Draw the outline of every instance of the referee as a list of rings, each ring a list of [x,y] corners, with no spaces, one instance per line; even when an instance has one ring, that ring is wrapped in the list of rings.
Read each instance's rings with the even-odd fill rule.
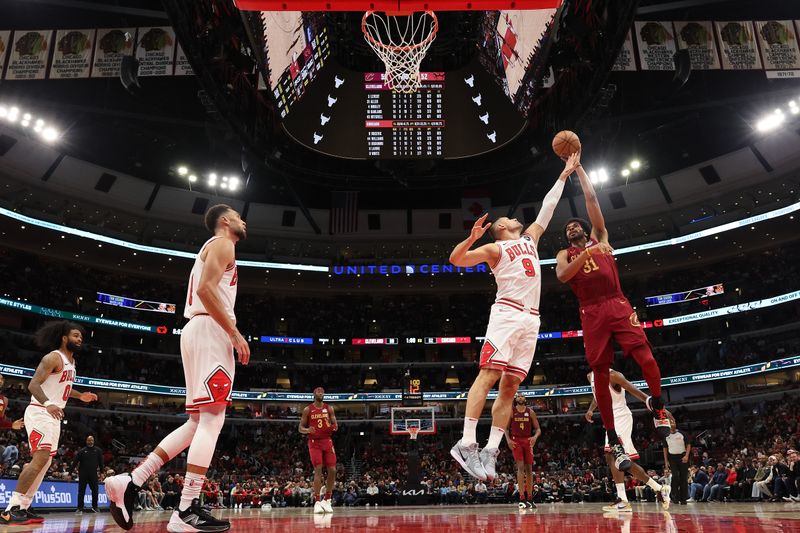
[[[98,513],[98,471],[104,468],[102,452],[99,448],[94,446],[94,437],[90,435],[86,440],[86,446],[76,453],[73,469],[78,468],[79,481],[77,509],[75,513],[82,513],[84,509],[84,501],[87,483],[92,490],[92,505],[91,512]]]
[[[671,490],[671,497],[673,501],[678,501],[680,505],[685,505],[688,497],[688,470],[691,447],[690,437],[681,430],[677,430],[675,418],[669,414],[671,432],[666,438],[666,445],[663,449],[664,457],[664,464],[669,466],[672,473]]]

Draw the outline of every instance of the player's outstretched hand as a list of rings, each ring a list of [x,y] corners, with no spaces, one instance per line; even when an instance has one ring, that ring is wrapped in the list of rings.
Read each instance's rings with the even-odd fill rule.
[[[11,426],[13,430],[19,430],[24,428],[24,419],[18,419],[13,422]]]
[[[88,403],[99,400],[96,394],[91,392],[82,392],[79,398],[82,402]]]
[[[491,223],[484,224],[488,216],[488,212],[482,216],[475,222],[471,231],[471,238],[475,241],[481,238],[491,225]]]
[[[594,411],[592,410],[587,410],[584,417],[589,423],[593,423],[593,419]]]
[[[581,164],[580,161],[580,151],[572,154],[566,159],[564,159],[565,163],[565,167],[561,174],[563,178],[569,177]]]
[[[594,253],[599,253],[604,254],[613,255],[614,249],[610,245],[600,242],[593,246],[591,251]]]
[[[62,409],[56,405],[49,405],[46,409],[49,414],[56,420],[62,420],[64,417],[64,413]]]
[[[250,355],[250,349],[247,342],[238,330],[237,330],[229,336],[234,349],[236,350],[239,362],[246,366],[249,363]]]

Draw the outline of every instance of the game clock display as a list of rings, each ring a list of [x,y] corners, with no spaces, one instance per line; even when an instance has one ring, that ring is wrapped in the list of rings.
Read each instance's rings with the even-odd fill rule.
[[[423,397],[422,382],[420,378],[412,376],[406,376],[405,378],[402,396],[402,405],[412,407],[423,405]]]
[[[351,159],[417,159],[458,158],[478,155],[501,147],[514,139],[524,130],[525,122],[499,87],[479,63],[474,62],[461,69],[445,72],[420,72],[421,86],[417,92],[407,94],[395,92],[388,87],[384,73],[347,71],[332,60],[327,62],[316,78],[306,89],[303,99],[294,103],[291,112],[284,117],[282,124],[286,133],[297,142],[313,150],[332,156]]]

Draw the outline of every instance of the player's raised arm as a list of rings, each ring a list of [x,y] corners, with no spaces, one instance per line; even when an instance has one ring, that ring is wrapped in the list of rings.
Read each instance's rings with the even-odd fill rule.
[[[609,380],[611,384],[619,385],[626,391],[644,403],[648,404],[649,396],[640,390],[626,379],[624,375],[617,371],[611,369],[609,376]]]
[[[36,401],[45,406],[49,414],[54,418],[61,420],[64,416],[63,410],[59,407],[51,403],[51,399],[47,397],[42,388],[42,385],[51,373],[60,371],[62,367],[62,359],[58,352],[53,351],[43,357],[28,385],[28,389]]]
[[[585,203],[587,211],[592,227],[592,236],[596,241],[608,244],[608,233],[596,193],[590,180],[583,167],[579,165],[576,170],[585,198]]]
[[[484,224],[488,216],[488,212],[478,219],[473,226],[469,237],[457,245],[451,253],[449,260],[454,266],[463,267],[471,267],[484,262],[488,263],[491,266],[496,264],[500,256],[500,250],[498,245],[494,243],[484,245],[474,250],[470,250],[471,246],[481,238],[490,227],[491,223]]]
[[[314,428],[308,425],[309,411],[308,405],[304,410],[301,417],[298,427],[298,431],[302,434],[310,434],[314,432]]]
[[[250,355],[249,346],[238,330],[235,324],[226,312],[218,291],[218,285],[225,271],[235,260],[235,252],[234,243],[228,239],[217,239],[208,244],[200,282],[196,292],[208,313],[230,336],[231,341],[239,356],[239,361],[246,365],[249,361]]]
[[[541,208],[535,221],[525,230],[525,234],[531,236],[534,240],[538,242],[541,236],[545,231],[551,219],[555,209],[562,195],[566,180],[580,165],[580,153],[578,152],[571,155],[566,162],[565,167],[559,176],[551,190],[545,196]]]

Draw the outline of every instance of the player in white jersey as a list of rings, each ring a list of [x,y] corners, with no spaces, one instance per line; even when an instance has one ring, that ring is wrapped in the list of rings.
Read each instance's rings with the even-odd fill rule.
[[[75,354],[81,351],[84,332],[79,325],[66,321],[58,321],[45,324],[34,334],[37,347],[48,351],[37,367],[27,389],[32,393],[30,404],[25,410],[24,424],[27,431],[32,458],[23,469],[11,498],[4,512],[0,513],[0,524],[17,525],[43,522],[43,518],[32,513],[29,508],[58,448],[61,421],[64,417],[64,408],[69,398],[77,398],[84,402],[97,401],[97,396],[90,392],[80,393],[73,388],[75,377]]]
[[[186,409],[190,419],[162,440],[154,451],[129,474],[113,476],[104,481],[110,501],[112,516],[120,527],[127,530],[133,527],[132,515],[138,492],[144,483],[166,463],[188,447],[186,475],[180,501],[167,526],[169,532],[225,531],[231,528],[228,520],[218,520],[205,511],[199,503],[199,495],[225,419],[225,412],[231,398],[235,368],[234,349],[241,364],[249,364],[250,348],[237,328],[234,310],[238,280],[235,258],[235,244],[246,237],[246,224],[237,211],[221,203],[210,208],[205,215],[205,226],[214,234],[200,249],[189,277],[186,304],[184,314],[188,321],[181,334],[181,351],[186,383]]]
[[[639,459],[639,455],[632,441],[633,417],[627,403],[626,392],[643,402],[649,408],[652,399],[627,380],[624,375],[611,369],[609,376],[609,386],[616,432],[619,440],[633,465],[627,471],[654,491],[664,510],[668,510],[670,503],[670,487],[666,485],[661,485],[651,478],[647,474],[635,461]],[[617,494],[617,499],[614,504],[603,507],[604,511],[631,512],[632,508],[627,498],[624,483],[624,473],[617,466],[606,436],[605,449],[605,456],[615,482]],[[597,403],[594,397],[592,402],[585,415],[586,420],[591,423]],[[588,372],[587,377],[595,396],[594,372]]]
[[[495,465],[499,447],[511,414],[513,399],[520,384],[525,378],[533,360],[540,322],[539,315],[539,302],[541,290],[541,274],[537,245],[549,222],[562,194],[565,181],[580,163],[579,154],[572,154],[554,186],[545,197],[536,220],[523,231],[523,225],[517,219],[499,218],[491,224],[485,224],[488,214],[483,215],[473,226],[470,236],[455,247],[449,261],[458,267],[469,267],[484,262],[492,269],[497,285],[497,297],[492,306],[484,344],[481,352],[479,373],[469,391],[466,408],[463,437],[451,448],[451,455],[470,474],[482,480],[492,480],[496,476]],[[499,379],[498,395],[492,406],[492,425],[487,446],[480,452],[476,438],[476,428],[488,394]],[[496,241],[470,250],[473,244],[481,238],[488,229]]]

